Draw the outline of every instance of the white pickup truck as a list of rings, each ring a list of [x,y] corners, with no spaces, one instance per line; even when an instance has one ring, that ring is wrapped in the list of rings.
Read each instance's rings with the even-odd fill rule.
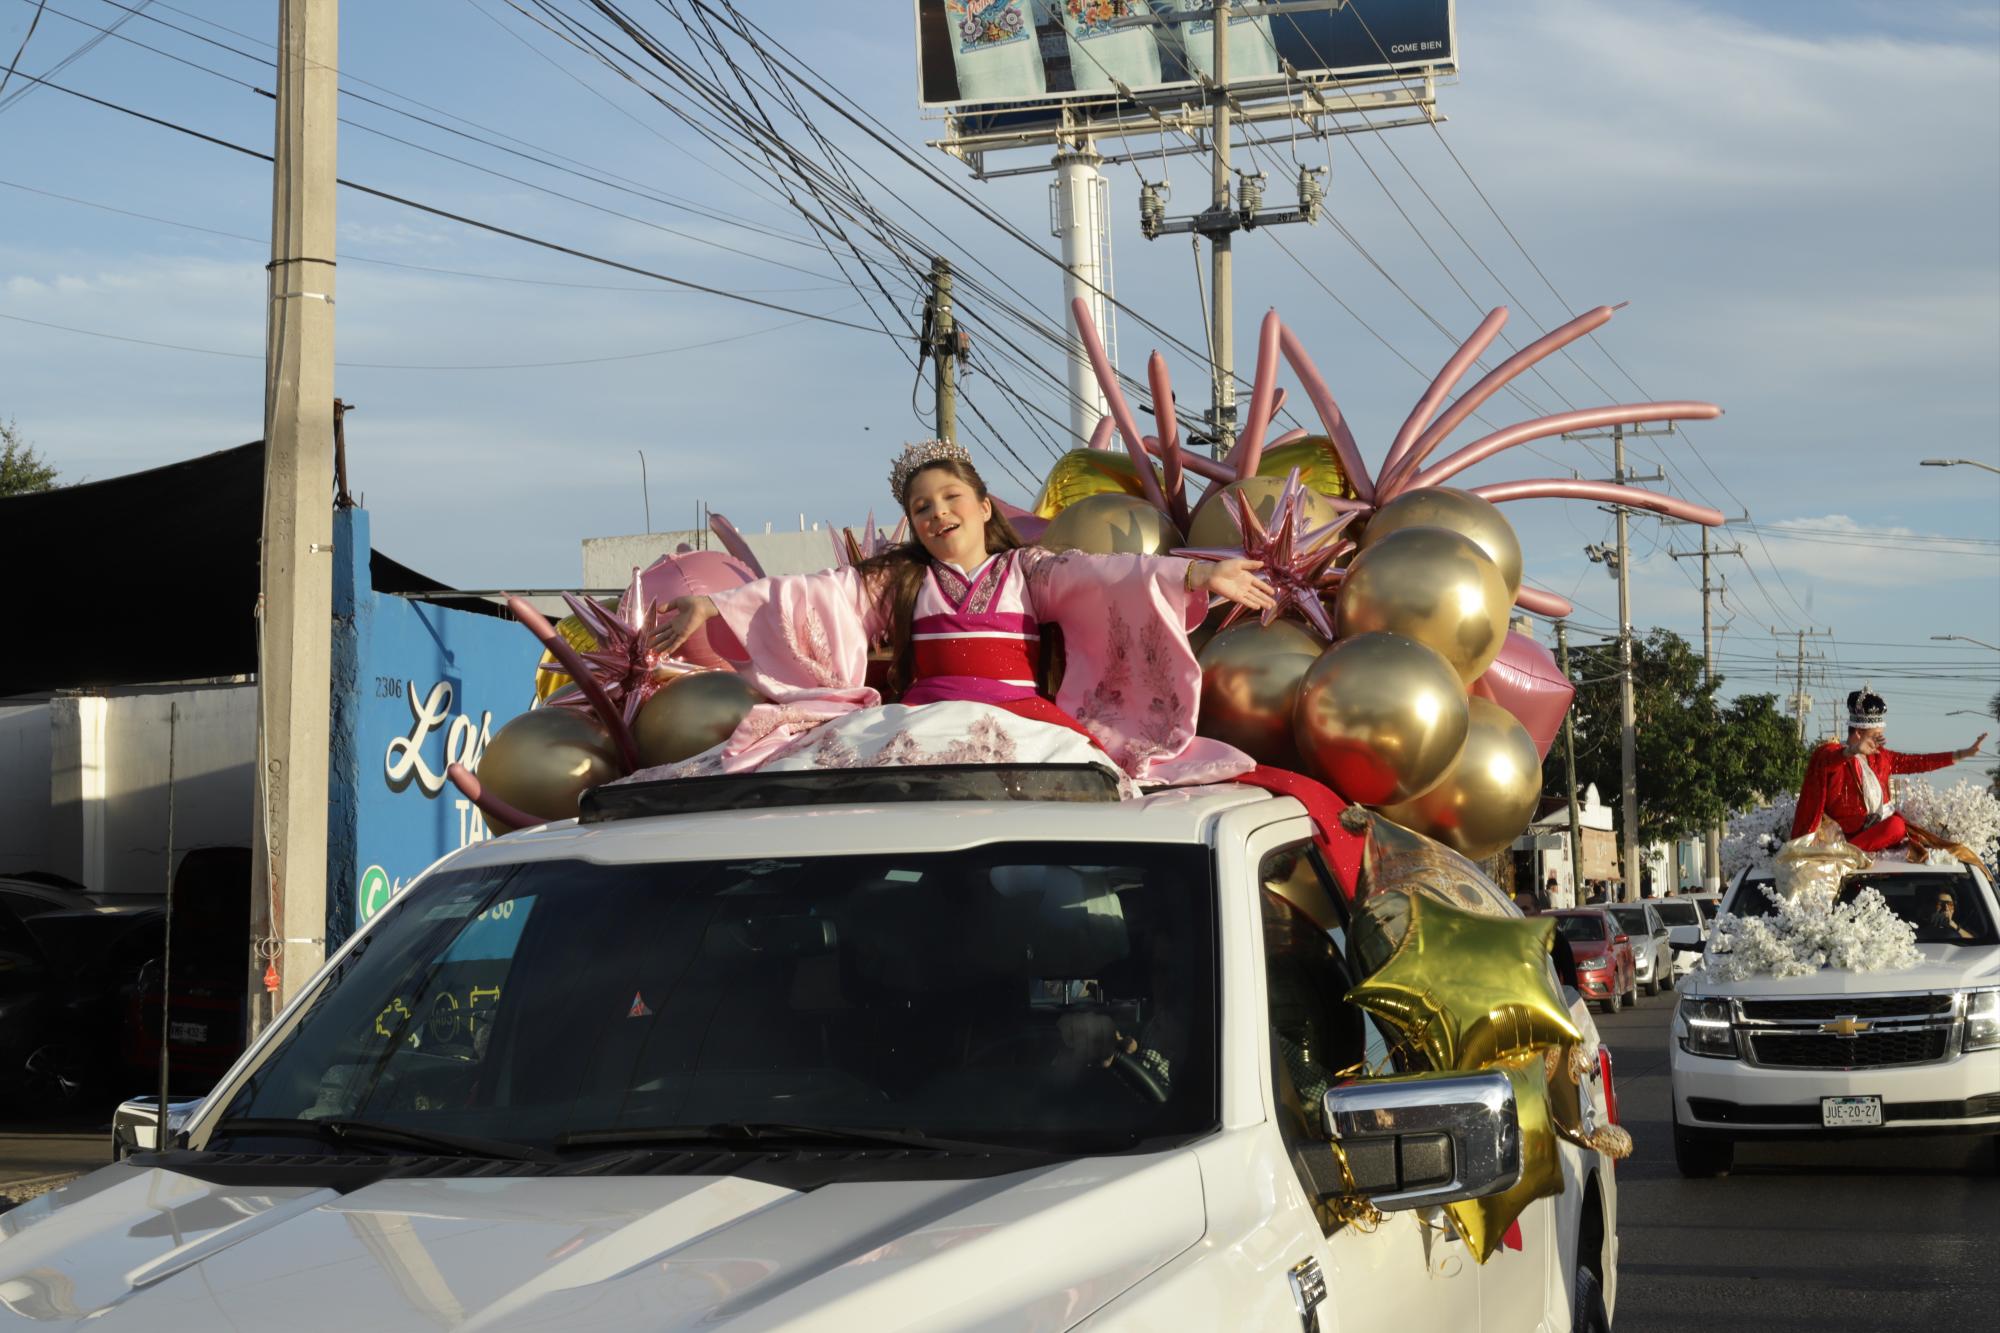
[[[1563,1192],[1530,1205],[1504,1249],[1477,1265],[1439,1205],[1505,1189],[1520,1173],[1520,1128],[1504,1076],[1422,1073],[1343,1083],[1350,1065],[1389,1059],[1383,1034],[1343,997],[1351,983],[1343,939],[1306,916],[1344,911],[1298,801],[1234,784],[1118,800],[1094,770],[985,768],[773,775],[603,789],[583,819],[477,844],[441,861],[348,943],[157,1152],[142,1151],[0,1217],[0,1322],[97,1329],[866,1330],[1289,1331],[1447,1333],[1607,1328],[1616,1289],[1616,1188],[1607,1160],[1562,1143]],[[1334,1222],[1325,1200],[1341,1190],[1328,1138],[1342,1142],[1357,1186],[1387,1215],[1373,1230]],[[1600,1123],[1609,1088],[1586,1079]]]
[[[1727,1172],[1739,1140],[1916,1134],[2000,1135],[2000,904],[1987,877],[1975,867],[1877,860],[1870,870],[1849,874],[1841,890],[1846,899],[1872,887],[1913,928],[1922,963],[1906,970],[1859,973],[1830,967],[1788,979],[1761,975],[1726,982],[1711,974],[1711,954],[1685,978],[1669,1045],[1676,1159],[1682,1174],[1698,1179]],[[1721,911],[1738,915],[1769,915],[1771,871],[1753,867],[1740,874]],[[2000,1169],[2000,1138],[1995,1138],[1991,1162]]]

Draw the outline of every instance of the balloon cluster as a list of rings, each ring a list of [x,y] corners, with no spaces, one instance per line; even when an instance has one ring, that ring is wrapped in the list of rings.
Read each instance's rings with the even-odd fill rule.
[[[1720,523],[1715,510],[1620,485],[1552,479],[1456,489],[1442,483],[1508,447],[1561,432],[1613,424],[1718,416],[1712,404],[1684,401],[1632,404],[1562,413],[1498,430],[1425,467],[1443,441],[1514,376],[1613,317],[1615,307],[1599,307],[1529,345],[1447,405],[1446,400],[1506,322],[1506,308],[1494,310],[1440,371],[1390,444],[1379,473],[1371,474],[1335,398],[1292,332],[1271,311],[1263,321],[1255,381],[1242,430],[1226,459],[1202,459],[1181,447],[1166,364],[1156,352],[1148,362],[1157,434],[1142,434],[1083,302],[1075,302],[1078,331],[1110,408],[1087,447],[1058,459],[1031,511],[1014,519],[1048,546],[1105,553],[1167,550],[1203,560],[1243,556],[1260,561],[1279,604],[1248,624],[1240,607],[1196,632],[1204,683],[1199,728],[1271,765],[1297,769],[1472,858],[1487,856],[1509,845],[1532,819],[1541,791],[1541,767],[1574,691],[1545,648],[1509,628],[1514,607],[1560,617],[1572,609],[1564,599],[1524,584],[1521,546],[1496,502],[1543,496],[1586,498],[1647,508],[1699,523]],[[1275,380],[1280,356],[1289,362],[1322,421],[1323,435],[1294,431],[1265,445],[1265,433],[1285,398]],[[1202,494],[1190,494],[1189,476],[1208,482]],[[1123,454],[1108,449],[1114,430],[1125,442]]]
[[[1595,1121],[1595,1104],[1585,1087],[1599,1072],[1561,994],[1551,961],[1552,919],[1519,917],[1473,863],[1385,818],[1363,816],[1365,843],[1349,941],[1350,961],[1366,977],[1346,997],[1375,1015],[1396,1034],[1407,1063],[1441,1072],[1499,1070],[1510,1080],[1521,1133],[1522,1171],[1516,1183],[1502,1193],[1449,1205],[1447,1212],[1481,1264],[1500,1247],[1505,1233],[1532,1201],[1559,1193],[1564,1183],[1555,1141],[1559,1137],[1619,1159],[1630,1154],[1633,1143],[1624,1129]]]

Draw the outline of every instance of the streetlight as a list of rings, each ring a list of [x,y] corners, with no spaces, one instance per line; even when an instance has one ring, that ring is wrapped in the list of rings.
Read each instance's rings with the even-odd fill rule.
[[[1953,640],[1966,642],[1996,652],[2000,652],[2000,646],[1984,642],[1967,636],[1953,634],[1935,635],[1928,636],[1934,641],[1949,641]]]
[[[1925,459],[1920,461],[1920,466],[1943,467],[1955,465],[1971,465],[2000,475],[2000,467],[1978,460],[1962,459]]]

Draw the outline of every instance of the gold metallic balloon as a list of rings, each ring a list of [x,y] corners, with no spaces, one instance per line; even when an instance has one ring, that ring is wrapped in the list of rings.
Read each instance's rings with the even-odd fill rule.
[[[761,696],[735,672],[718,670],[687,673],[669,682],[640,708],[632,727],[641,766],[649,767],[686,760],[726,740]]]
[[[1341,639],[1380,631],[1407,636],[1444,655],[1464,685],[1476,680],[1497,657],[1505,643],[1512,600],[1497,565],[1472,539],[1442,527],[1415,527],[1388,534],[1357,553],[1339,590],[1337,628]]]
[[[1403,1044],[1437,1070],[1477,1070],[1534,1047],[1582,1039],[1562,995],[1549,953],[1556,923],[1550,917],[1497,916],[1461,910],[1423,893],[1390,893],[1362,904],[1356,915],[1354,932],[1401,929],[1403,933],[1384,962],[1346,994],[1348,1000],[1372,1012],[1398,1034]],[[1367,950],[1356,948],[1357,965]]]
[[[1523,559],[1519,540],[1510,523],[1493,504],[1465,490],[1443,487],[1428,487],[1405,493],[1368,516],[1358,541],[1364,550],[1392,533],[1416,527],[1443,527],[1465,536],[1481,548],[1498,567],[1510,597],[1518,593],[1522,581]]]
[[[1365,830],[1356,902],[1386,895],[1421,894],[1460,909],[1495,916],[1516,916],[1516,905],[1475,863],[1431,838],[1404,827],[1379,812],[1357,812]],[[1363,972],[1373,971],[1401,938],[1401,927],[1386,928],[1386,947],[1380,955],[1360,957]],[[1356,819],[1356,813],[1343,814],[1344,821]],[[1365,931],[1356,940],[1368,938]]]
[[[557,621],[554,627],[567,643],[580,653],[595,651],[600,646],[596,637],[576,615],[567,615]],[[537,669],[535,683],[535,703],[538,707],[557,691],[571,685],[570,677],[566,673],[558,671],[546,671]],[[556,661],[555,655],[546,649],[540,662],[553,665]]]
[[[1316,493],[1337,498],[1356,498],[1356,493],[1341,464],[1331,440],[1324,436],[1308,436],[1283,445],[1267,448],[1262,452],[1257,475],[1282,479],[1294,468],[1299,468],[1303,485]]]
[[[1197,628],[1189,632],[1189,642],[1191,650],[1199,657],[1218,632],[1222,621],[1232,608],[1232,604],[1224,603],[1212,608],[1203,621]],[[1043,632],[1045,636],[1049,630],[1045,627]]]
[[[1434,787],[1410,801],[1382,808],[1381,813],[1395,822],[1434,839],[1471,860],[1484,858],[1511,844],[1526,829],[1540,800],[1543,772],[1534,742],[1520,722],[1499,705],[1475,696],[1468,700],[1469,726],[1464,746],[1450,772]]]
[[[1434,650],[1401,635],[1372,633],[1336,641],[1310,668],[1302,684],[1293,720],[1295,739],[1307,768],[1352,803],[1374,805],[1403,802],[1430,789],[1448,772],[1463,745],[1469,722],[1464,686],[1448,661]]]
[[[545,706],[517,716],[492,737],[479,760],[477,775],[484,789],[520,810],[548,821],[576,817],[581,793],[622,775],[617,749],[603,723],[584,709]]]
[[[1489,1066],[1505,1073],[1512,1087],[1521,1143],[1521,1173],[1513,1187],[1496,1194],[1446,1205],[1445,1209],[1457,1231],[1463,1236],[1476,1262],[1483,1264],[1501,1248],[1507,1231],[1535,1200],[1560,1194],[1564,1186],[1560,1156],[1549,1101],[1550,1088],[1541,1051],[1529,1051]]]
[[[1051,469],[1033,507],[1034,514],[1051,519],[1079,500],[1102,494],[1123,494],[1143,498],[1144,492],[1135,464],[1129,453],[1121,449],[1073,449],[1060,457]]]
[[[1231,492],[1241,492],[1249,498],[1260,521],[1269,524],[1286,478],[1259,475],[1229,483],[1208,493],[1190,522],[1187,545],[1191,547],[1230,547],[1242,544],[1242,535],[1222,496]],[[1317,527],[1333,521],[1340,514],[1317,492],[1309,489],[1305,497],[1305,512],[1309,527]]]
[[[1078,550],[1093,554],[1160,554],[1184,544],[1181,535],[1167,516],[1144,500],[1121,494],[1102,494],[1081,499],[1063,509],[1049,524],[1038,544],[1052,550]]]
[[[1300,765],[1291,721],[1302,679],[1326,646],[1308,629],[1291,621],[1279,620],[1267,626],[1249,620],[1214,636],[1198,654],[1203,678],[1197,733],[1235,746],[1262,763],[1296,770]]]

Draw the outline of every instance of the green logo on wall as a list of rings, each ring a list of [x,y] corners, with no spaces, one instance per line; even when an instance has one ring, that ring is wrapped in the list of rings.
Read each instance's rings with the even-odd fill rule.
[[[393,892],[390,878],[379,865],[371,865],[362,874],[359,884],[358,899],[362,921],[370,919],[389,903]]]

